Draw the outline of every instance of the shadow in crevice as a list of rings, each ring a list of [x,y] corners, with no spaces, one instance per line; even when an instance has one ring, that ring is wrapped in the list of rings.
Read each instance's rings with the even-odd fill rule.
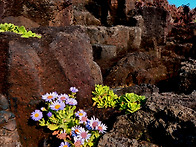
[[[126,25],[127,23],[125,11],[125,0],[117,0],[117,3],[112,3],[111,0],[92,0],[85,6],[87,10],[97,18],[101,20],[101,24],[105,26],[123,25]]]
[[[155,114],[156,121],[152,123],[148,126],[148,132],[152,142],[156,144],[160,145],[164,147],[170,146],[174,147],[175,146],[182,147],[186,146],[188,147],[195,146],[195,136],[196,136],[195,132],[195,128],[193,123],[189,121],[184,121],[174,117],[171,112],[167,111],[168,112],[162,111],[158,112],[160,113]]]
[[[179,88],[178,87],[179,81],[179,77],[174,77],[169,79],[163,80],[161,81],[156,84],[156,85],[159,89],[160,92],[172,92],[179,93]]]

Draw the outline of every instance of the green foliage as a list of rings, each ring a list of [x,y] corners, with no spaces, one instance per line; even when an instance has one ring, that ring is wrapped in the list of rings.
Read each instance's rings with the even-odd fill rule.
[[[119,97],[119,110],[125,110],[126,113],[133,113],[141,108],[141,104],[146,100],[145,96],[140,96],[136,94],[132,93],[126,93],[126,94]]]
[[[114,108],[115,107],[117,102],[118,96],[111,90],[110,89],[108,86],[98,85],[95,86],[95,91],[94,91],[91,93],[95,96],[92,98],[94,101],[94,102],[93,106],[97,105],[98,108],[106,108],[110,107]]]
[[[104,108],[111,107],[113,108],[116,107],[120,109],[118,110],[125,111],[125,113],[133,113],[141,108],[142,104],[144,103],[146,99],[145,96],[140,96],[136,94],[132,93],[126,93],[126,94],[119,97],[107,86],[100,85],[96,85],[95,87],[95,91],[94,91],[91,93],[95,96],[92,98],[94,101],[94,102],[93,106],[97,105],[98,108]]]
[[[0,33],[3,32],[13,32],[17,34],[18,34],[22,35],[20,36],[24,38],[34,37],[41,38],[41,36],[36,34],[31,31],[27,31],[24,26],[18,27],[20,26],[15,26],[14,24],[8,23],[3,23],[5,24],[0,24]]]
[[[74,111],[76,108],[76,106],[66,105],[67,106],[63,109],[65,110],[61,110],[55,111],[50,109],[52,108],[49,107],[51,103],[48,103],[47,113],[48,112],[52,112],[53,115],[50,117],[48,117],[45,121],[45,118],[43,118],[38,122],[40,122],[39,125],[41,126],[45,126],[52,131],[56,130],[57,129],[68,130],[69,133],[70,129],[69,128],[76,125],[79,125],[79,120],[75,119],[74,116],[75,112]]]

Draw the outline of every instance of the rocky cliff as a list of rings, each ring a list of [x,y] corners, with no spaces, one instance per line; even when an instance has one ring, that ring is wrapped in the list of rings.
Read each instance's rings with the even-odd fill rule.
[[[98,116],[108,124],[109,130],[100,140],[97,146],[126,146],[195,146],[196,131],[195,120],[196,97],[195,93],[196,87],[195,83],[196,71],[196,25],[194,21],[196,14],[195,9],[191,10],[185,6],[177,8],[168,4],[167,0],[149,0],[147,1],[125,0],[9,0],[0,0],[0,23],[13,23],[17,25],[23,25],[27,28],[41,35],[42,39],[32,38],[23,38],[13,33],[0,33],[0,92],[1,96],[0,101],[0,131],[5,133],[0,134],[0,146],[33,146],[54,146],[55,142],[49,143],[51,139],[49,132],[36,127],[30,118],[30,113],[41,103],[41,95],[47,92],[58,91],[59,93],[68,92],[69,86],[76,86],[80,91],[77,99],[79,103],[79,107],[85,109],[92,115]],[[133,92],[141,95],[145,95],[148,99],[144,108],[131,115],[122,115],[114,110],[98,110],[92,107],[91,92],[94,88],[94,84],[104,84],[112,87],[117,94],[129,92]]]

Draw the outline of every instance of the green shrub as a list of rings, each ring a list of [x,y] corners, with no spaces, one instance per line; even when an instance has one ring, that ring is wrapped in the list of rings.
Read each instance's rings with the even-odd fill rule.
[[[93,101],[94,101],[93,106],[96,106],[96,104],[98,108],[106,108],[110,107],[115,108],[115,107],[119,109],[121,111],[125,111],[125,113],[133,113],[141,108],[142,105],[146,100],[145,96],[140,96],[136,94],[132,93],[127,93],[124,95],[118,97],[108,86],[98,85],[95,86],[95,91],[92,92],[93,96],[94,94]]]
[[[97,105],[98,108],[105,108],[112,107],[112,108],[116,107],[116,105],[118,101],[118,96],[111,90],[110,89],[108,86],[98,85],[95,86],[95,91],[94,91],[91,93],[95,96],[91,98],[95,101],[94,102],[93,106]]]
[[[13,32],[17,34],[18,34],[22,35],[20,36],[24,38],[34,37],[41,38],[41,36],[36,34],[31,31],[27,31],[24,26],[18,27],[20,26],[15,26],[14,24],[8,23],[3,23],[5,24],[0,24],[0,33],[3,32]]]
[[[119,110],[125,110],[126,113],[133,113],[141,108],[141,104],[146,100],[145,96],[140,96],[136,94],[132,93],[127,93],[124,95],[120,96],[119,100],[118,104],[119,102]]]

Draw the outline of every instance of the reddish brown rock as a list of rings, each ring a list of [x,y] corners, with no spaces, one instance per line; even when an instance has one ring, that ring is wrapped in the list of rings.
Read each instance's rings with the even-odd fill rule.
[[[142,47],[147,48],[152,44],[154,39],[156,40],[157,44],[164,44],[166,41],[166,34],[167,36],[166,28],[167,24],[168,12],[165,10],[161,8],[151,7],[143,7],[143,8],[136,10],[138,11],[137,13],[142,16],[143,20],[142,25],[144,26],[141,26],[141,23],[139,23],[142,28],[143,32],[142,33]]]
[[[76,25],[93,25],[97,26],[95,25],[99,26],[101,25],[101,21],[98,19],[93,15],[89,12],[87,11],[82,11],[74,10],[73,15],[73,24]]]
[[[72,86],[78,87],[79,91],[77,95],[78,107],[87,108],[92,105],[91,98],[91,92],[94,88],[95,84],[102,83],[101,73],[99,67],[93,60],[92,51],[88,36],[78,27],[69,27],[65,28],[43,28],[38,30],[42,35],[42,39],[32,38],[24,39],[12,33],[4,33],[0,34],[0,40],[7,40],[3,46],[8,46],[5,48],[9,51],[8,64],[8,69],[7,82],[10,87],[6,87],[8,96],[11,103],[11,110],[15,113],[18,126],[19,133],[21,137],[21,141],[24,146],[37,146],[40,139],[45,137],[48,135],[43,133],[40,129],[35,129],[35,126],[32,127],[29,119],[31,114],[41,99],[41,95],[47,92],[55,91],[59,93],[69,93],[69,88]]]
[[[8,40],[4,39],[0,39],[0,45],[1,43],[0,48],[0,76],[1,74],[0,79],[0,92],[1,90],[0,94],[1,93],[5,94],[7,89],[6,86],[7,88],[7,81],[6,83],[7,75],[8,70],[7,72],[8,67],[7,66],[8,52],[8,48],[9,48],[8,44]]]
[[[24,25],[25,27],[32,28],[40,25],[43,26],[66,26],[72,24],[72,6],[70,1],[58,0],[7,0],[2,0],[0,4],[0,8],[2,8],[0,12],[0,18],[1,18],[0,22],[5,22],[16,23],[16,25]],[[26,20],[32,24],[32,26],[28,23],[27,22]],[[20,21],[17,20],[20,19]]]
[[[90,39],[91,44],[99,44],[108,45],[112,45],[116,46],[116,50],[117,54],[121,52],[126,52],[127,50],[131,51],[139,48],[141,43],[141,29],[138,27],[130,27],[119,25],[118,26],[110,27],[109,28],[105,27],[97,26],[99,27],[91,26],[82,26],[88,35]]]
[[[159,59],[158,59],[152,55],[147,54],[149,53],[138,52],[140,53],[135,52],[137,53],[130,53],[125,57],[120,60],[117,64],[117,65],[112,68],[109,73],[108,76],[106,76],[104,83],[111,86],[130,86],[136,84],[140,84],[145,83],[154,84],[160,80],[162,80],[166,79],[167,75],[167,70],[165,66],[161,63]]]

